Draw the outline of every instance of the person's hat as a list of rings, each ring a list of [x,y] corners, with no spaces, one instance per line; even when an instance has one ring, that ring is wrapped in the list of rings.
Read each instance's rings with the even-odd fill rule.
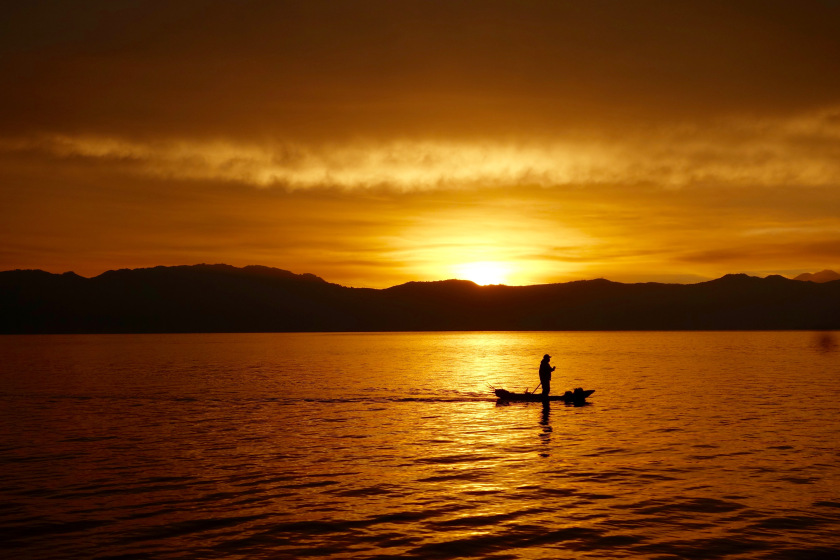
[[[545,354],[543,359],[549,359],[552,357],[549,354]]]

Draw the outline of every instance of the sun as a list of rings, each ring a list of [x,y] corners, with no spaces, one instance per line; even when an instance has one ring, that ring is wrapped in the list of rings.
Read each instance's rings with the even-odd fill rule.
[[[480,285],[503,284],[507,281],[508,272],[508,268],[504,263],[489,261],[465,263],[455,266],[454,269],[458,279],[469,280]]]

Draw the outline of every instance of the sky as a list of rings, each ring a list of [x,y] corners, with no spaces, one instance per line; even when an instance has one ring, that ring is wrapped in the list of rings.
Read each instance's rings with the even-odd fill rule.
[[[793,275],[840,267],[840,1],[651,1],[339,1],[28,1],[0,7],[0,270],[32,268],[94,276],[110,269],[205,263],[273,266],[348,286],[382,288],[407,282],[463,278],[478,282],[526,285],[604,277],[619,282],[698,282],[733,273]]]

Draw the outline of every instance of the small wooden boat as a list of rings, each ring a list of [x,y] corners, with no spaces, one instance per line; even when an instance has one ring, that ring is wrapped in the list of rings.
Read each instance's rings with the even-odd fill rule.
[[[494,388],[492,392],[502,401],[514,401],[537,402],[542,402],[544,399],[542,393],[529,393],[531,392],[519,393],[511,392],[504,389],[498,389]],[[567,391],[561,395],[549,395],[548,401],[558,401],[575,404],[581,404],[585,402],[587,397],[594,393],[594,390],[584,390],[581,388],[577,388],[573,391]]]

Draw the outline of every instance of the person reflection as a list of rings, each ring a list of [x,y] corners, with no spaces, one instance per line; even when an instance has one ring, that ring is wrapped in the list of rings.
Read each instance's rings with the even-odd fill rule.
[[[550,424],[550,412],[551,410],[549,401],[544,401],[542,406],[541,417],[539,424],[543,428],[539,436],[542,443],[547,446],[549,445],[551,440],[552,428]],[[544,457],[549,457],[548,448],[539,454]]]

